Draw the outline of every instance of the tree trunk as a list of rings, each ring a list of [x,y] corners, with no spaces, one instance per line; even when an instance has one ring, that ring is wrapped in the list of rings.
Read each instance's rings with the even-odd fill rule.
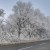
[[[18,35],[18,39],[20,36],[21,32],[21,28],[19,26]]]
[[[29,36],[29,40],[31,38],[31,34],[32,33],[28,32]]]

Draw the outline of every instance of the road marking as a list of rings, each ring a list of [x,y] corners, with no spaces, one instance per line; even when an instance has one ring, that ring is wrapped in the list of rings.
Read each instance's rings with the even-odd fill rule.
[[[42,45],[47,44],[45,43],[41,43],[43,44],[39,44]]]
[[[32,46],[28,47],[19,49],[17,50],[20,50],[28,49],[34,46]]]

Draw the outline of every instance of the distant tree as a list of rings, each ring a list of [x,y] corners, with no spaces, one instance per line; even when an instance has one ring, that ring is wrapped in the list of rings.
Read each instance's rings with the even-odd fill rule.
[[[5,14],[3,9],[0,9],[0,16],[4,17],[2,16]]]
[[[2,9],[0,9],[0,18],[1,16],[0,21],[0,25],[2,25],[4,13],[4,10]]]

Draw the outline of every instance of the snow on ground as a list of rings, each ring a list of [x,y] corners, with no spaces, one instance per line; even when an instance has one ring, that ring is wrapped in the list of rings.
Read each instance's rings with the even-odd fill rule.
[[[32,42],[41,40],[41,38],[39,38],[38,34],[35,38],[33,35],[33,37],[29,39],[29,37],[27,35],[26,39],[22,33],[19,38],[18,38],[17,34],[5,33],[7,34],[0,33],[0,44],[5,44],[18,43],[25,42],[29,42],[34,41]]]

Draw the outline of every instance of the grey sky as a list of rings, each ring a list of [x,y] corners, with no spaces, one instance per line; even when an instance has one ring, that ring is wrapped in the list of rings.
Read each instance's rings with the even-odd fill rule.
[[[30,1],[32,4],[34,8],[38,8],[42,11],[41,12],[48,16],[50,16],[50,0],[22,0],[20,1],[26,2]],[[15,5],[18,0],[0,0],[0,8],[4,9],[6,14],[6,16],[10,14],[12,10],[13,6],[14,5]]]

